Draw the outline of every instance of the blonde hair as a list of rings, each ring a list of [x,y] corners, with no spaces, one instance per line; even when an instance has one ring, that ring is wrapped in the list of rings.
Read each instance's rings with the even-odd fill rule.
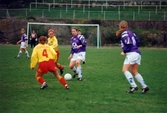
[[[119,23],[119,28],[122,29],[120,28],[127,29],[128,28],[128,24],[127,21],[123,20]]]
[[[119,23],[119,29],[120,30],[116,31],[116,36],[119,37],[121,36],[122,32],[124,32],[127,28],[128,30],[128,25],[127,21],[123,20]]]

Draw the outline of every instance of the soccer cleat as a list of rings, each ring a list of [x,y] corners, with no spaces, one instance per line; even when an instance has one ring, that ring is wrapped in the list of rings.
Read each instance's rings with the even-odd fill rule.
[[[84,64],[87,62],[83,61],[83,65]]]
[[[15,56],[15,58],[20,58],[17,56]]]
[[[64,66],[61,70],[60,68],[60,75],[62,75],[64,71]]]
[[[40,89],[43,89],[48,87],[49,86],[45,83],[43,83]]]
[[[70,89],[70,87],[68,86],[66,86],[66,89]]]
[[[76,73],[74,73],[73,78],[74,78],[79,74]]]
[[[129,93],[133,93],[133,92],[138,90],[138,87],[130,87],[130,91],[127,92]]]
[[[82,81],[82,78],[78,78],[78,81]]]
[[[27,56],[26,58],[29,59],[31,58]]]
[[[148,90],[149,92],[149,88],[147,87],[142,89],[142,94],[145,94]]]

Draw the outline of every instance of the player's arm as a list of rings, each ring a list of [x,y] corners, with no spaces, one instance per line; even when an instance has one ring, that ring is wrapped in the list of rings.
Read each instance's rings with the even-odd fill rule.
[[[16,43],[18,44],[22,41],[20,40]]]
[[[139,48],[140,45],[140,41],[138,37],[137,37],[135,33],[134,33],[136,44]]]
[[[58,41],[56,37],[53,43],[53,48],[57,48],[58,46]]]
[[[84,36],[82,34],[81,36],[80,34],[79,39],[82,44],[81,48],[82,47],[86,47],[87,43]]]
[[[36,48],[34,48],[31,56],[30,68],[33,69],[34,69],[37,63],[38,59],[37,55],[37,51]]]

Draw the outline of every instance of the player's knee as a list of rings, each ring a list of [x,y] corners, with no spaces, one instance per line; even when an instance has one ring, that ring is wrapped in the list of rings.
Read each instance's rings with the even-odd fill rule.
[[[69,64],[69,68],[72,69],[73,69],[74,66],[70,65]]]
[[[76,64],[76,66],[79,66],[80,64],[81,63],[77,61]]]

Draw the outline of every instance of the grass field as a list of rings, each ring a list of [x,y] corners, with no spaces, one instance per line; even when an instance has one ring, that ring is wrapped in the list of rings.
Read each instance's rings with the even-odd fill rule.
[[[121,49],[117,47],[104,48],[98,49],[90,47],[87,48],[87,55],[86,57],[87,61],[85,65],[83,65],[83,81],[78,81],[74,79],[68,82],[71,88],[70,90],[66,90],[54,77],[54,76],[49,73],[46,75],[44,77],[49,86],[49,87],[43,90],[39,89],[41,85],[36,81],[35,76],[35,72],[29,69],[30,60],[25,58],[25,54],[22,54],[21,58],[17,59],[13,58],[18,54],[19,46],[7,45],[0,45],[0,113],[167,113],[167,49],[145,48],[140,48],[142,55],[142,60],[140,68],[139,66],[139,71],[142,75],[150,89],[150,91],[146,94],[141,94],[141,87],[137,82],[139,90],[131,94],[124,92],[129,89],[129,85],[125,77],[121,71],[122,65],[124,58],[120,56]],[[69,54],[70,48],[69,46],[60,46],[60,50],[61,54],[60,59],[60,63],[64,65],[65,69],[65,73],[69,72],[72,73],[68,67],[69,62],[67,58]],[[28,50],[31,55],[32,50],[29,46]]]

